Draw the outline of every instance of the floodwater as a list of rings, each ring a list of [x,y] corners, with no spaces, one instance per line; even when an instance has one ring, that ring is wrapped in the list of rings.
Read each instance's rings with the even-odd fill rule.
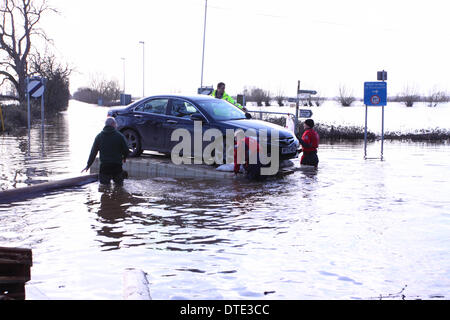
[[[123,188],[101,187],[96,183],[73,189],[53,192],[34,199],[0,205],[0,246],[33,248],[32,278],[28,285],[36,288],[51,299],[123,299],[122,275],[126,268],[138,268],[148,273],[152,299],[450,299],[450,145],[443,144],[384,142],[384,161],[363,159],[363,141],[355,143],[321,144],[319,154],[320,162],[318,171],[299,171],[281,179],[258,183],[232,179],[228,181],[207,181],[159,178],[140,180],[126,180]],[[47,123],[43,136],[39,125],[31,131],[30,144],[27,137],[0,136],[0,189],[6,189],[78,175],[85,165],[93,138],[102,129],[107,109],[71,101],[70,109]],[[380,142],[368,145],[369,156],[379,156]]]

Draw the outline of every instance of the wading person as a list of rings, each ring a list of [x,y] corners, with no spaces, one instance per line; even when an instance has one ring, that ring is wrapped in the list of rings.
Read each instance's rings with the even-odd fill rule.
[[[117,129],[117,124],[114,118],[108,117],[105,122],[105,126],[101,132],[96,137],[92,146],[86,168],[82,170],[82,172],[88,170],[93,163],[96,157],[98,152],[100,152],[100,159],[99,182],[102,184],[110,184],[111,180],[112,179],[116,185],[123,185],[123,181],[127,174],[122,168],[122,164],[126,161],[129,151],[126,139]]]
[[[217,89],[212,92],[211,95],[212,96],[218,99],[222,99],[225,100],[234,105],[240,109],[245,112],[247,112],[247,109],[238,103],[230,96],[225,92],[225,85],[223,82],[219,82],[217,86]]]
[[[256,139],[249,137],[244,137],[243,134],[238,131],[235,134],[234,159],[234,172],[236,176],[243,168],[246,178],[250,180],[263,180],[267,177],[261,174],[261,170],[262,166],[260,161],[259,152],[259,145]]]
[[[308,165],[317,167],[319,162],[317,154],[317,149],[319,145],[319,141],[320,139],[318,133],[313,129],[314,125],[314,121],[311,119],[307,119],[304,123],[304,132],[301,139],[299,140],[301,145],[302,145],[302,149],[299,151],[304,153],[303,154],[299,163],[303,165]]]

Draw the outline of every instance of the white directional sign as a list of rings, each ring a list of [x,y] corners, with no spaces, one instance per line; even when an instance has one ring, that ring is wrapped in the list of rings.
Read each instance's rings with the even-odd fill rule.
[[[311,110],[307,109],[299,109],[300,112],[299,117],[302,118],[311,118],[313,113],[312,112]]]
[[[317,91],[313,90],[298,90],[298,94],[310,94],[314,95],[317,94]]]
[[[310,99],[311,97],[311,95],[309,94],[299,94],[298,97],[300,99]]]
[[[28,84],[27,91],[30,96],[34,98],[36,98],[40,97],[44,93],[45,87],[41,80],[30,80],[30,82]]]

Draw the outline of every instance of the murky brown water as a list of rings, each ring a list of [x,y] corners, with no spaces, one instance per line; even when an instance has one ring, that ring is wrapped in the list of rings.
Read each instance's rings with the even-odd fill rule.
[[[282,179],[260,183],[232,180],[222,182],[158,178],[143,180],[126,180],[123,188],[102,188],[96,183],[69,190],[54,192],[35,199],[0,205],[0,246],[29,247],[33,249],[32,285],[52,299],[122,299],[122,274],[126,267],[140,268],[149,274],[150,288],[153,299],[369,299],[373,298],[446,299],[450,298],[450,175],[450,145],[440,144],[385,142],[385,161],[363,159],[363,142],[357,143],[322,144],[320,148],[320,163],[318,172],[299,171]],[[0,137],[0,190],[77,175],[85,165],[93,138],[102,129],[107,109],[72,102],[69,110],[47,124],[42,138],[39,126],[32,131],[30,148],[27,137]],[[379,142],[369,144],[369,155],[379,155]]]

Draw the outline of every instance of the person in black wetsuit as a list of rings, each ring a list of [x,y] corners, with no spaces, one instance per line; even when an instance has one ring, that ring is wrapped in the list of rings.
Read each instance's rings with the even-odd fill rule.
[[[114,118],[108,117],[105,122],[105,126],[101,132],[96,137],[92,146],[87,165],[82,171],[87,171],[93,163],[96,157],[98,152],[100,152],[100,161],[99,180],[101,184],[110,184],[111,180],[112,179],[116,185],[123,185],[123,179],[127,176],[126,172],[122,170],[122,165],[126,160],[129,153],[129,150],[126,139],[117,129],[117,124]]]

